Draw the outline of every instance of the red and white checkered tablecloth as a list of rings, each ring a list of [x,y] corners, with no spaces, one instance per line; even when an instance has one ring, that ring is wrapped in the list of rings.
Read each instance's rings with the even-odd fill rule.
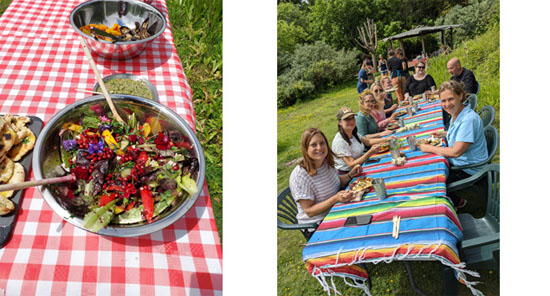
[[[0,295],[209,295],[222,295],[222,251],[206,183],[202,195],[186,215],[171,226],[151,234],[133,238],[119,238],[105,237],[83,231],[67,223],[54,213],[43,200],[38,190],[30,188],[25,191],[12,238],[6,246],[0,250]],[[70,25],[69,14],[75,6],[84,1],[72,0],[59,1],[51,0],[14,0],[0,19],[2,26],[0,33],[0,113],[24,114],[38,116],[46,122],[65,106],[89,95],[74,89],[91,89],[95,83],[95,76]],[[157,87],[160,102],[174,110],[194,128],[195,118],[191,90],[176,51],[169,22],[165,32],[142,54],[130,60],[109,60],[94,56],[98,69],[104,76],[114,73],[131,73],[144,76]],[[154,0],[152,4],[168,17],[165,1]]]

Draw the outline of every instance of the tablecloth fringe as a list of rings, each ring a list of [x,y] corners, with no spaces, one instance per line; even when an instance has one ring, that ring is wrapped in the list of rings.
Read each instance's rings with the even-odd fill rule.
[[[341,277],[346,285],[351,287],[363,289],[365,295],[372,296],[368,287],[365,283],[366,280],[359,280],[350,276],[335,273],[331,274],[325,274],[329,273],[329,269],[325,269],[325,272],[321,271],[318,267],[314,266],[312,274],[319,282],[323,288],[323,290],[327,292],[329,296],[331,295],[331,291],[334,292],[334,295],[343,295],[337,289],[334,282],[334,277]],[[330,285],[327,281],[327,277],[330,277]],[[352,283],[348,282],[348,278],[354,282]]]
[[[480,277],[479,273],[475,271],[465,269],[466,265],[463,261],[455,265],[443,257],[439,261],[444,265],[452,268],[455,272],[459,281],[468,287],[474,296],[483,296],[484,294],[472,286],[479,284],[481,282],[473,281],[468,281],[466,278],[466,274],[476,277]],[[330,294],[330,289],[332,288],[336,295],[341,295],[334,285],[333,278],[335,276],[343,277],[347,286],[362,288],[368,296],[370,294],[368,288],[364,283],[358,284],[356,280],[350,277],[356,285],[350,284],[346,281],[346,276],[337,274],[326,275],[320,270],[315,265],[312,274],[314,275],[323,287],[324,290]],[[348,263],[342,263],[338,264],[339,257],[342,250],[340,249],[336,255],[336,264],[330,267],[340,267],[346,265],[352,265],[362,263],[367,263],[364,259],[367,250],[372,248],[366,247],[356,251],[352,261]],[[401,255],[395,253],[401,248],[396,247],[392,255],[391,256],[378,259],[370,260],[368,262],[369,263],[377,264],[381,262],[390,263],[395,260],[399,260],[401,261],[411,254],[411,252],[414,247],[412,244],[407,247],[407,252]],[[420,256],[423,250],[436,244],[430,244],[420,249],[412,258],[416,258]],[[428,255],[429,257],[440,248],[444,241],[439,241],[436,246]],[[330,287],[326,280],[326,276],[330,276],[331,278],[332,287]]]

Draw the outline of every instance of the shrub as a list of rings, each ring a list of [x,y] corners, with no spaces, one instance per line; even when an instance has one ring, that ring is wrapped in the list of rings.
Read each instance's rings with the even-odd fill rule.
[[[453,38],[454,44],[457,44],[465,40],[470,39],[485,32],[494,25],[499,22],[499,0],[474,0],[467,6],[457,5],[451,8],[448,13],[443,16],[438,18],[434,24],[439,25],[461,24],[464,26],[454,29]]]
[[[356,62],[357,51],[351,51],[343,50],[337,51],[330,46],[320,41],[313,44],[299,45],[289,59],[290,66],[278,76],[278,107],[284,107],[292,105],[298,101],[309,99],[319,91],[323,90],[349,80],[354,77],[358,69]],[[285,60],[278,58],[278,67],[282,67],[287,61],[285,56]]]

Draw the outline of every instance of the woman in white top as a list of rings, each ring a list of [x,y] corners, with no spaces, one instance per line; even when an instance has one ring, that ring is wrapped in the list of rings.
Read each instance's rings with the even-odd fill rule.
[[[334,167],[334,154],[328,146],[328,142],[324,134],[319,129],[309,128],[303,132],[301,139],[301,147],[303,159],[299,165],[295,167],[290,176],[289,185],[292,195],[297,204],[298,211],[297,218],[299,223],[305,223],[320,222],[333,205],[338,202],[347,202],[353,199],[353,194],[349,191],[340,191],[340,187],[345,185],[354,177],[360,173],[360,166],[357,165],[347,174],[339,176],[337,171]]]
[[[387,142],[391,137],[395,138],[395,136],[384,138],[369,138],[359,136],[357,132],[355,114],[349,107],[343,107],[337,112],[338,126],[338,132],[335,136],[332,143],[332,149],[335,154],[335,166],[341,175],[348,172],[357,165],[361,165],[372,155],[378,152],[380,147],[380,143]],[[365,146],[370,147],[370,148],[367,152],[363,153]]]

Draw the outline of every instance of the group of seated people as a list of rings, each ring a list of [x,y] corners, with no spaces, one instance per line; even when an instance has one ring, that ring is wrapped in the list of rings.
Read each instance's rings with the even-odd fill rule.
[[[395,138],[391,130],[386,129],[389,122],[397,117],[393,111],[397,108],[387,90],[392,88],[389,77],[383,75],[379,81],[375,82],[369,89],[365,89],[359,94],[357,114],[350,107],[342,107],[337,113],[338,131],[334,137],[330,148],[326,136],[320,129],[309,128],[304,131],[301,138],[301,147],[303,159],[294,169],[290,175],[289,186],[298,208],[297,220],[301,223],[320,222],[333,205],[338,202],[347,202],[354,198],[350,191],[342,190],[352,179],[361,173],[361,165],[380,150],[380,144]],[[441,84],[438,90],[442,108],[451,115],[451,122],[447,131],[432,133],[433,136],[447,139],[448,147],[441,147],[424,144],[418,146],[421,151],[447,157],[453,166],[475,164],[488,158],[483,123],[478,114],[468,106],[463,105],[468,95],[463,82],[452,79]],[[424,63],[419,61],[416,65],[416,72],[407,84],[407,94],[412,96],[426,92],[434,92],[436,87],[432,77],[423,71]],[[477,172],[480,168],[451,171],[447,179],[448,183],[469,177]],[[462,207],[466,202],[459,198],[450,196],[457,208]],[[453,77],[463,75],[465,68],[460,72],[451,73]],[[452,66],[456,66],[457,58],[449,61]]]

